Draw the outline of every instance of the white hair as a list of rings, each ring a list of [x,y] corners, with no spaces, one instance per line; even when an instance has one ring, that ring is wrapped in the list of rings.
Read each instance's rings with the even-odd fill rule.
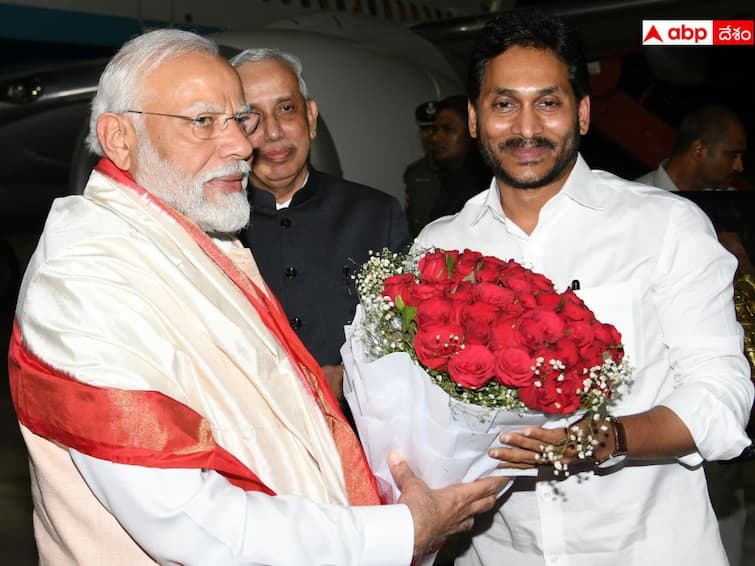
[[[88,135],[86,141],[90,151],[103,157],[104,152],[97,137],[96,126],[99,116],[108,112],[119,114],[138,107],[143,93],[143,79],[167,59],[187,53],[204,53],[212,55],[218,55],[218,47],[214,42],[191,32],[175,29],[158,29],[138,36],[126,42],[109,62],[100,78],[97,92],[92,101]]]
[[[300,59],[296,56],[290,53],[274,48],[250,48],[241,52],[230,59],[230,63],[233,67],[238,69],[245,64],[258,62],[271,59],[278,60],[289,66],[296,76],[301,94],[306,99],[308,99],[307,87],[302,75],[302,64]]]

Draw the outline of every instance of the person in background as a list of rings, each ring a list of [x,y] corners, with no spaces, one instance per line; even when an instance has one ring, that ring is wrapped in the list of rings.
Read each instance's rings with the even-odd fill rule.
[[[435,116],[433,134],[431,140],[431,157],[437,168],[440,179],[440,193],[429,215],[430,220],[458,212],[467,200],[489,186],[492,175],[482,158],[474,141],[470,135],[468,127],[468,101],[465,95],[453,95],[438,102]]]
[[[339,352],[345,340],[343,327],[351,322],[356,309],[357,299],[352,273],[368,259],[369,250],[378,251],[385,247],[397,251],[405,249],[409,241],[408,225],[400,205],[395,198],[378,190],[317,171],[308,162],[310,146],[316,135],[318,110],[316,101],[309,97],[300,60],[294,55],[275,49],[258,48],[245,50],[231,59],[241,78],[246,100],[252,110],[262,115],[261,125],[250,138],[253,148],[249,195],[252,211],[249,226],[239,234],[241,239],[252,250],[262,275],[281,302],[291,326],[321,366],[337,396],[341,397],[343,369]]]
[[[217,565],[266,564],[407,564],[452,532],[471,527],[473,514],[492,506],[500,482],[492,479],[431,491],[397,458],[389,459],[403,494],[397,505],[379,505],[376,484],[357,439],[343,417],[319,367],[289,327],[276,300],[260,277],[251,254],[233,234],[248,222],[249,206],[245,191],[252,147],[248,139],[263,118],[246,105],[239,77],[211,41],[189,32],[171,29],[149,32],[126,43],[107,65],[92,103],[88,146],[101,157],[82,194],[55,200],[21,287],[9,356],[11,395],[30,456],[35,535],[41,564],[130,566],[153,564]]]
[[[732,190],[731,184],[733,179],[744,170],[743,155],[746,150],[746,135],[744,127],[738,116],[731,110],[722,106],[704,106],[685,116],[681,122],[671,156],[661,162],[656,170],[651,171],[636,179],[636,181],[671,191]]]
[[[732,181],[744,171],[743,155],[747,149],[745,128],[736,113],[724,106],[704,106],[689,113],[681,121],[671,156],[660,163],[657,169],[639,177],[637,181],[674,192],[725,190],[733,190]],[[731,566],[742,565],[746,516],[744,492],[744,471],[742,462],[705,462],[704,466],[711,503],[716,514],[723,543]],[[752,279],[755,274],[751,260],[737,232],[731,229],[717,227],[718,237],[723,246],[737,258],[738,266],[735,275],[735,302],[738,318],[745,332],[744,343],[752,366],[753,331],[752,315],[746,314],[755,311]]]
[[[513,259],[551,279],[558,291],[579,286],[578,294],[599,320],[617,327],[633,372],[632,383],[622,388],[609,408],[610,414],[583,417],[567,430],[529,427],[500,436],[503,447],[489,451],[505,467],[537,468],[539,478],[517,478],[513,488],[494,512],[477,521],[469,547],[455,564],[512,564],[523,566],[558,564],[644,566],[651,564],[724,566],[728,564],[708,495],[701,461],[735,458],[751,443],[744,430],[754,397],[748,364],[742,352],[742,329],[735,318],[731,284],[737,261],[720,244],[709,220],[695,204],[668,192],[589,169],[579,153],[580,138],[590,129],[590,102],[587,66],[577,37],[560,19],[532,11],[518,10],[499,14],[485,25],[472,52],[469,77],[470,127],[496,177],[489,190],[470,199],[459,214],[430,223],[419,235],[414,246],[462,250],[468,248],[503,259]],[[563,481],[552,482],[552,467],[540,454],[563,445],[575,468]],[[567,446],[575,426],[584,431],[595,426],[600,441],[583,460]]]
[[[415,111],[415,118],[419,131],[420,139],[424,156],[409,164],[405,170],[403,177],[405,185],[406,203],[406,213],[411,234],[415,236],[427,222],[431,211],[440,193],[440,183],[437,170],[433,163],[431,155],[431,141],[434,130],[434,119],[437,109],[437,101],[428,101],[419,105]]]

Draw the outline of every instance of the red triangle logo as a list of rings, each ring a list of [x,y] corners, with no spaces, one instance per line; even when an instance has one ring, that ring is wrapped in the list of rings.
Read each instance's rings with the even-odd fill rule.
[[[663,40],[657,30],[655,25],[652,25],[650,29],[647,34],[643,40],[643,44],[647,42],[651,39],[656,39],[658,42],[663,43]]]

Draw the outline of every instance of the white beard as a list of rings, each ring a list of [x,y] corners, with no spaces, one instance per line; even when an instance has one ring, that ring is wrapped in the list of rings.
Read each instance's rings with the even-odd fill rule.
[[[248,201],[246,188],[250,167],[246,161],[240,160],[207,173],[200,178],[193,177],[175,168],[166,160],[161,157],[147,135],[141,135],[138,156],[139,168],[135,178],[136,182],[177,211],[197,223],[204,232],[236,233],[248,224],[250,215],[250,205]],[[217,193],[212,196],[212,201],[205,197],[204,185],[211,179],[240,173],[244,175],[242,182],[243,190],[233,193]]]

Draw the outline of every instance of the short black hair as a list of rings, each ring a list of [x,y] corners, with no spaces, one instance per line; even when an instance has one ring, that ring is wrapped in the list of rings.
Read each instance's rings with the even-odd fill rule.
[[[458,113],[466,125],[468,118],[468,98],[464,95],[451,95],[439,101],[436,105],[436,114],[442,110],[446,109],[450,109]]]
[[[486,23],[472,51],[469,64],[468,92],[469,98],[473,103],[477,102],[488,62],[512,47],[516,46],[543,49],[552,51],[567,65],[569,82],[576,100],[579,101],[589,94],[589,78],[586,62],[579,35],[559,18],[537,10],[522,9],[500,13]]]
[[[676,140],[672,150],[672,155],[679,155],[687,152],[696,140],[701,140],[708,146],[723,142],[732,124],[743,124],[736,113],[727,107],[710,105],[697,108],[682,118]]]

